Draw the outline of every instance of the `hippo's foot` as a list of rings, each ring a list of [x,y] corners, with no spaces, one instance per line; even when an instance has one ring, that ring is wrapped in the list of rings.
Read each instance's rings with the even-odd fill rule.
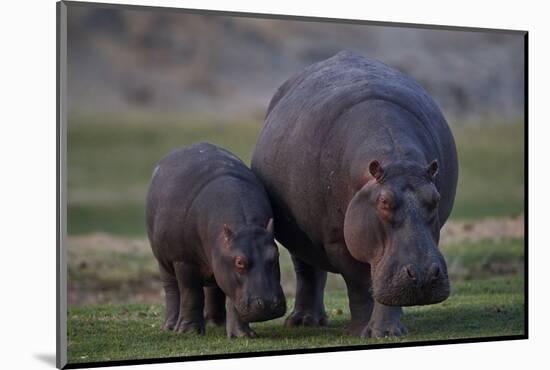
[[[246,337],[251,338],[255,338],[258,336],[256,332],[251,328],[250,328],[248,324],[245,324],[241,325],[228,325],[226,329],[228,338]]]
[[[354,336],[361,336],[362,332],[365,330],[368,325],[367,323],[363,322],[355,322],[353,321],[345,328],[344,333],[345,335]]]
[[[176,324],[173,330],[177,333],[192,333],[200,335],[205,335],[205,326],[204,321],[190,321],[180,318]]]
[[[166,320],[163,325],[162,328],[163,331],[170,331],[174,330],[175,327],[177,322],[176,320]]]
[[[289,327],[306,326],[326,326],[328,322],[328,317],[324,312],[302,311],[295,310],[285,319],[285,326]]]
[[[363,338],[375,338],[396,337],[408,334],[408,331],[404,325],[399,321],[395,322],[387,323],[370,323],[361,331],[360,336]]]
[[[292,260],[296,275],[296,298],[293,311],[286,319],[284,326],[291,327],[309,326],[313,327],[318,326],[326,326],[328,322],[328,318],[325,312],[323,301],[324,293],[324,289],[327,277],[327,272],[308,264],[292,254]]]
[[[226,323],[226,329],[227,337],[229,338],[244,337],[253,338],[257,337],[257,333],[252,329],[250,328],[249,323],[242,320],[235,307],[231,300],[228,298],[227,310]]]

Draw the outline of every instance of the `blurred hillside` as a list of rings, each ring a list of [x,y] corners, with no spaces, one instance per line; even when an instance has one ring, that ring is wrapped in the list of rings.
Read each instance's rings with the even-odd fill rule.
[[[282,82],[305,66],[329,57],[343,49],[349,49],[380,60],[409,74],[420,82],[435,99],[451,122],[480,121],[506,122],[523,116],[523,35],[513,34],[431,30],[280,20],[257,19],[222,16],[207,16],[161,11],[94,9],[90,7],[70,6],[68,11],[69,109],[73,115],[130,113],[179,116],[200,116],[224,118],[264,114],[271,97]]]

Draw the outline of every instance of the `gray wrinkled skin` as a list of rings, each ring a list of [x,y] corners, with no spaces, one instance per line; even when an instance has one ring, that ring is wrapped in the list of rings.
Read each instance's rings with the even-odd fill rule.
[[[451,131],[438,108],[422,87],[405,75],[381,63],[350,52],[341,52],[331,58],[308,67],[285,82],[277,91],[270,104],[252,159],[252,169],[263,182],[271,200],[276,221],[275,236],[292,254],[297,276],[297,294],[295,308],[286,321],[287,325],[325,325],[327,320],[322,299],[327,271],[340,273],[346,282],[352,319],[347,332],[364,337],[401,335],[407,332],[400,321],[401,306],[431,304],[443,301],[450,293],[445,261],[438,249],[439,231],[449,216],[454,202],[458,173],[457,153]]]
[[[226,325],[228,337],[255,337],[256,333],[248,326],[250,322],[267,320],[283,316],[286,311],[286,304],[280,283],[280,273],[278,261],[278,250],[274,240],[272,209],[263,186],[252,172],[236,157],[229,152],[207,143],[202,143],[175,150],[162,159],[154,170],[146,202],[146,219],[148,236],[154,254],[158,262],[166,298],[166,318],[163,328],[180,333],[189,332],[204,335],[206,321],[215,325]]]

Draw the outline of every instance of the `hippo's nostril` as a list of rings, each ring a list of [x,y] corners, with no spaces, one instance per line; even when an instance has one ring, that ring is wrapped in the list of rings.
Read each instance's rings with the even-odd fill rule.
[[[439,278],[441,271],[439,265],[435,263],[432,263],[429,270],[429,277],[433,280]]]
[[[416,280],[417,276],[413,266],[410,263],[403,268],[405,271],[408,277],[413,280]]]
[[[262,310],[264,307],[264,302],[261,298],[257,298],[256,301],[256,305],[258,309]]]

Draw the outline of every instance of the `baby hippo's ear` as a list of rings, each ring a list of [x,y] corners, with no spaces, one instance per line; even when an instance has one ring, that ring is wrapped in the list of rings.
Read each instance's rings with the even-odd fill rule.
[[[270,218],[266,227],[266,230],[273,235],[274,233],[274,227],[273,218]]]
[[[223,238],[226,246],[230,246],[230,243],[233,238],[234,235],[233,232],[227,224],[224,224],[223,227]]]
[[[435,159],[428,165],[427,169],[428,173],[432,179],[434,179],[438,172],[438,163],[436,159]]]

